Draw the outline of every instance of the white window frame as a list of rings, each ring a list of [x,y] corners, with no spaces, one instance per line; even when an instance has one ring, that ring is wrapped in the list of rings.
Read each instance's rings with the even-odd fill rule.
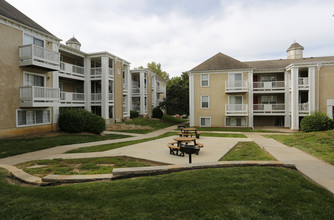
[[[16,127],[30,127],[43,125],[47,125],[51,124],[51,119],[52,115],[51,114],[51,110],[49,109],[16,109]],[[37,111],[48,111],[49,113],[49,122],[43,123],[35,123],[31,124],[19,125],[18,120],[19,122],[18,117],[18,112],[20,111],[26,111],[24,112],[30,111],[35,112],[34,114],[36,114],[36,110]]]
[[[29,44],[25,44],[24,39],[25,39],[25,35],[27,35],[33,38],[33,39],[37,39],[41,41],[43,41],[43,47],[41,48],[45,48],[46,43],[45,39],[43,39],[38,36],[34,35],[30,33],[24,33],[23,31],[23,42],[22,40],[24,46],[25,45],[31,45]],[[34,42],[31,44],[33,45],[40,46],[38,45],[34,44]]]
[[[277,74],[261,74],[260,77],[260,82],[274,82],[278,81],[277,78],[278,78]],[[265,77],[275,77],[275,80],[273,81],[263,81],[264,76]]]
[[[201,109],[210,109],[210,96],[208,95],[203,95],[201,96],[200,105]],[[202,103],[203,105],[203,97],[208,97],[208,107],[203,107]]]
[[[35,73],[29,72],[24,71],[23,74],[23,86],[28,86],[26,85],[25,84],[25,79],[27,74],[31,75],[35,75],[43,77],[44,81],[44,87],[46,87],[46,75],[42,74]]]
[[[199,123],[200,127],[211,127],[211,117],[200,117],[199,121],[200,119]],[[206,125],[202,126],[201,121],[203,119],[209,119],[209,125]]]
[[[264,95],[266,96],[261,96],[261,104],[277,104],[277,96],[273,95]],[[267,103],[264,102],[264,101],[264,97],[271,97],[269,98],[268,99]],[[272,96],[272,100],[271,98]]]
[[[209,87],[210,85],[210,78],[209,74],[200,74],[200,86],[202,87]],[[203,86],[203,75],[207,75],[208,77],[207,82],[208,80],[208,85],[205,85]]]
[[[228,75],[228,82],[229,82],[233,81],[231,80],[231,75],[241,74],[241,81],[243,81],[243,72],[229,72]],[[236,80],[232,80],[234,81]]]
[[[247,127],[247,118],[245,117],[225,117],[225,127]],[[241,126],[243,125],[239,126],[235,126],[227,125],[227,119],[231,119],[234,118],[236,119],[239,118],[242,120],[245,120],[245,126]]]

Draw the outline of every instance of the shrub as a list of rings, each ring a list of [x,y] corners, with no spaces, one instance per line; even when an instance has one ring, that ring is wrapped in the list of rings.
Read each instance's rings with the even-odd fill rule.
[[[84,109],[78,108],[61,108],[60,111],[59,118],[59,122],[58,120],[60,130],[67,132],[76,133],[77,133],[85,131],[98,134],[105,130],[106,124],[105,125],[105,120],[101,117],[90,112]]]
[[[157,118],[161,119],[163,117],[163,113],[160,108],[161,107],[155,107],[154,109],[153,107],[152,116],[153,118]]]
[[[131,119],[136,118],[139,116],[139,113],[136,111],[131,110],[130,113],[130,117]]]
[[[308,116],[304,117],[301,121],[301,130],[305,132],[309,132],[320,131],[330,130],[334,128],[334,123],[332,119],[331,119],[325,114],[321,112],[315,112]]]

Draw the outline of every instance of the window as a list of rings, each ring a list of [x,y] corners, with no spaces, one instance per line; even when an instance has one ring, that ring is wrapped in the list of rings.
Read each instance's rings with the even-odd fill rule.
[[[209,107],[209,96],[201,96],[201,108],[204,109],[208,109]]]
[[[243,104],[243,97],[241,96],[229,96],[229,104]]]
[[[28,73],[24,73],[24,86],[37,86],[44,87],[45,83],[45,76],[41,75],[34,74]]]
[[[50,124],[51,122],[50,114],[50,110],[23,110],[19,109],[18,111],[17,109],[17,125],[18,127],[25,126],[33,125]]]
[[[226,126],[229,127],[246,127],[247,125],[247,123],[246,118],[232,117],[234,118],[226,118]]]
[[[211,127],[211,118],[207,117],[201,117],[200,120],[200,126],[203,127]]]
[[[24,34],[24,38],[23,41],[24,45],[32,44],[42,47],[44,47],[44,41],[40,39],[39,39],[27,34]]]
[[[209,85],[209,75],[207,74],[201,74],[201,87],[208,87]]]
[[[270,82],[277,81],[277,75],[261,75],[261,81],[264,82]]]
[[[261,99],[261,104],[276,104],[277,102],[277,96],[262,96]]]
[[[242,81],[242,73],[229,73],[228,76],[228,80],[229,82],[234,81]]]

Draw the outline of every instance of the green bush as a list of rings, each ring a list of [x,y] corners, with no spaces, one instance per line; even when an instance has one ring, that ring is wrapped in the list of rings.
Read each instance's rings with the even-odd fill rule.
[[[139,113],[136,111],[131,110],[130,113],[130,117],[131,119],[136,118],[139,116]]]
[[[334,123],[332,119],[331,119],[325,114],[321,112],[315,112],[308,116],[304,117],[301,121],[301,130],[305,132],[323,131],[330,130],[334,128]]]
[[[105,120],[101,117],[81,108],[61,108],[60,111],[59,118],[58,122],[60,130],[65,131],[63,132],[77,133],[85,131],[98,134],[105,130],[106,124],[105,125]]]
[[[163,113],[160,108],[161,107],[155,107],[154,109],[153,107],[152,116],[153,118],[157,118],[161,119],[163,117]]]

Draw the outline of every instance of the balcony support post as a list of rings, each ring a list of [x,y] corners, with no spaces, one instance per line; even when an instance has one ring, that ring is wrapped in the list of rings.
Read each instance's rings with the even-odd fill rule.
[[[139,77],[140,75],[140,112],[138,113],[143,114],[145,114],[145,82],[144,77],[145,79],[145,73],[142,71],[141,70]]]
[[[289,105],[290,101],[290,93],[289,89],[290,81],[290,75],[288,71],[285,71],[284,75],[285,87],[284,102],[286,103],[285,106],[285,112],[284,123],[284,127],[290,127],[290,109]]]
[[[309,90],[309,97],[308,101],[309,105],[309,110],[310,112],[314,112],[315,110],[315,67],[309,67],[308,71],[309,75],[308,74]]]
[[[87,111],[91,111],[91,76],[91,62],[90,58],[85,58],[84,61],[84,69],[85,79],[84,84],[85,102],[85,108]]]
[[[253,119],[253,102],[254,104],[253,98],[254,100],[253,91],[253,73],[254,72],[250,71],[248,73],[248,77],[249,95],[248,93],[249,98],[248,103],[249,103],[248,110],[249,111],[248,118],[249,119],[248,123],[248,127],[254,128]]]
[[[102,70],[101,83],[101,116],[105,119],[109,119],[109,75],[108,77],[109,71],[109,58],[105,56],[103,57],[101,57],[101,66]]]
[[[299,130],[299,114],[298,95],[298,68],[294,67],[291,70],[291,129],[294,130]]]

